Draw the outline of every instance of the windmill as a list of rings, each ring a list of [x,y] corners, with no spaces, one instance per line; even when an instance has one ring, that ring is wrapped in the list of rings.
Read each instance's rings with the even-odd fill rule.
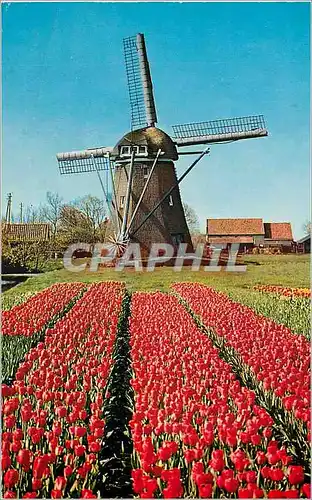
[[[268,136],[263,116],[259,115],[173,126],[173,133],[172,137],[155,126],[157,122],[157,117],[150,71],[145,42],[143,33],[136,36],[124,39],[123,44],[131,113],[131,130],[113,147],[103,147],[58,154],[57,158],[61,174],[96,172],[103,190],[110,214],[111,238],[114,243],[124,248],[129,241],[140,243],[142,251],[148,251],[153,243],[168,243],[176,247],[181,243],[186,243],[188,250],[193,249],[180,195],[179,184],[203,157],[210,152],[208,145],[212,144]],[[174,163],[180,156],[187,154],[198,155],[184,173],[178,179]],[[197,145],[205,145],[204,151],[186,151],[182,148]],[[101,174],[106,177],[106,182],[102,179]]]

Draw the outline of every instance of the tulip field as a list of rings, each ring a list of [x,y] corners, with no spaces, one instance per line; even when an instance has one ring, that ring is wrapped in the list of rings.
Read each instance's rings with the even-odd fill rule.
[[[173,283],[168,292],[129,292],[124,282],[102,281],[97,283],[59,283],[7,304],[2,317],[2,498],[310,498],[310,345],[305,331],[294,330],[290,321],[275,321],[274,315],[259,313],[253,305],[249,306],[228,294],[206,285],[189,282]],[[252,289],[253,296],[284,296],[280,303],[287,309],[289,300],[301,300],[300,307],[308,307],[307,290],[272,286]]]

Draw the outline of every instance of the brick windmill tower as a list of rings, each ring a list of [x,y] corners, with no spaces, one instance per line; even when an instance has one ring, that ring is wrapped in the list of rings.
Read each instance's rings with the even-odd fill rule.
[[[61,174],[96,172],[101,183],[110,214],[111,234],[112,240],[123,247],[130,241],[140,243],[143,254],[148,251],[153,243],[168,243],[176,247],[181,243],[185,243],[189,252],[193,249],[180,195],[179,184],[195,166],[210,151],[207,147],[202,151],[188,151],[183,148],[195,145],[205,145],[213,143],[228,142],[249,138],[262,137],[268,135],[262,115],[173,126],[173,137],[156,127],[157,117],[149,65],[143,33],[123,40],[131,112],[131,130],[113,147],[104,147],[57,154]],[[196,155],[195,159],[179,179],[177,177],[174,163],[182,155]],[[106,176],[106,181],[102,180],[101,173]]]

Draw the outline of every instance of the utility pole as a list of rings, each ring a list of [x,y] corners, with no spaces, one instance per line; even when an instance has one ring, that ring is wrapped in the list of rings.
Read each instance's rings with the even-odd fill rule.
[[[21,201],[20,206],[20,223],[23,223],[23,204]]]
[[[9,193],[8,196],[6,211],[5,220],[7,224],[11,223],[12,213],[12,193]]]

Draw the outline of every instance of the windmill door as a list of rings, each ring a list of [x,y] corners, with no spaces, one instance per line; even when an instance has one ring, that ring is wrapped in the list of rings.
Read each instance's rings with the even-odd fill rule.
[[[178,247],[180,243],[183,243],[184,241],[184,235],[181,233],[173,233],[175,234],[171,234],[173,246]]]

